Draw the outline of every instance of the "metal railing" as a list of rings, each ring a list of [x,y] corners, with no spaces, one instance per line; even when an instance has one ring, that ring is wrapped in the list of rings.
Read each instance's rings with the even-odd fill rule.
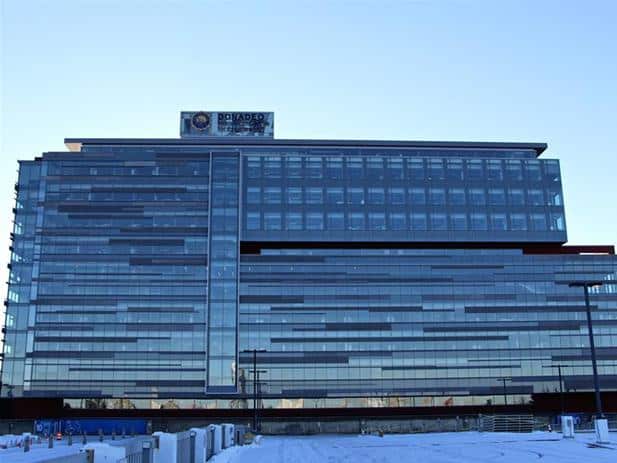
[[[534,416],[530,414],[522,414],[520,415],[481,415],[479,418],[479,430],[485,432],[532,432],[534,428]]]
[[[116,461],[116,463],[152,463],[153,459],[153,451],[155,439],[151,437],[138,437],[124,441],[118,441],[118,443],[113,443],[114,446],[122,446],[126,448],[126,456]]]

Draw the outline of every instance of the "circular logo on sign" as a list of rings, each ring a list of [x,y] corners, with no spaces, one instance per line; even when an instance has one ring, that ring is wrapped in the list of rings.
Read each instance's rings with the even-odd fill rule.
[[[192,116],[191,120],[193,127],[201,131],[205,130],[209,127],[210,123],[210,117],[207,113],[203,112],[197,112]]]

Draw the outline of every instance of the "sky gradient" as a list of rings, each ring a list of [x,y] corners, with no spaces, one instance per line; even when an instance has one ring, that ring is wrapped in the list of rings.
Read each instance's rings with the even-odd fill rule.
[[[549,146],[543,157],[561,159],[569,244],[617,244],[617,155],[615,145],[617,130],[617,1],[405,1],[257,2],[124,0],[40,1],[2,0],[1,5],[1,101],[0,240],[0,262],[7,262],[18,159],[32,159],[42,152],[64,150],[63,137],[177,137],[180,110],[274,110],[276,138],[318,138],[546,142]]]

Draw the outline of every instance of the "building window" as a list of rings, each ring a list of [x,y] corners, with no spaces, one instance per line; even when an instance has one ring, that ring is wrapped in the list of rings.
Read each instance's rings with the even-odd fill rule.
[[[489,204],[495,206],[502,206],[506,204],[505,191],[501,188],[492,188],[488,190],[488,194]]]
[[[405,192],[404,188],[390,188],[388,191],[388,200],[390,204],[395,205],[401,205],[405,204]]]
[[[327,225],[329,230],[337,231],[344,230],[345,226],[344,221],[344,217],[343,213],[333,212],[327,214]]]
[[[397,180],[403,180],[404,178],[403,159],[399,157],[391,157],[387,159],[387,163],[388,175],[390,179]]]
[[[261,173],[261,158],[254,156],[249,156],[247,159],[247,177],[249,178],[256,179],[261,178],[262,174]]]
[[[323,192],[322,188],[318,187],[310,187],[306,189],[306,204],[323,204]]]
[[[522,181],[523,177],[521,162],[518,160],[507,160],[506,163],[506,176],[508,180],[515,181]]]
[[[445,190],[442,188],[430,188],[429,190],[429,194],[430,204],[435,205],[445,205]]]
[[[475,159],[477,160],[469,160],[466,162],[467,166],[467,180],[481,180],[484,178],[484,174],[483,161]]]
[[[339,180],[343,179],[343,157],[328,157],[326,160],[326,174],[329,179],[334,179]]]
[[[363,178],[363,159],[360,157],[350,157],[346,159],[347,169],[347,177],[351,179],[358,179]]]
[[[491,230],[496,231],[507,231],[508,227],[506,215],[502,213],[495,213],[490,215]]]
[[[477,231],[483,231],[487,230],[487,219],[486,214],[482,213],[474,213],[470,215],[471,229]]]
[[[537,189],[533,189],[527,191],[528,204],[534,206],[543,206],[545,203],[544,195],[543,190]]]
[[[551,222],[550,227],[551,231],[564,231],[565,229],[565,222],[564,217],[562,213],[551,213]]]
[[[377,231],[382,231],[386,229],[385,217],[385,213],[368,213],[369,222],[369,226],[370,230]]]
[[[469,201],[471,205],[476,206],[482,206],[486,204],[485,192],[483,189],[479,188],[471,188],[469,191]]]
[[[259,204],[261,201],[261,189],[258,187],[248,187],[247,190],[247,198],[246,200],[248,204]]]
[[[554,189],[550,189],[547,191],[548,199],[548,204],[552,206],[561,206],[563,205],[562,201],[561,192],[558,190]]]
[[[528,160],[525,163],[526,178],[527,176],[528,181],[535,182],[539,182],[542,180],[542,176],[541,171],[540,162],[536,160]]]
[[[410,203],[413,205],[425,205],[426,203],[426,196],[424,188],[411,188],[410,190],[409,188],[409,193]]]
[[[332,188],[328,188],[326,193],[327,199],[328,204],[335,204],[339,205],[344,204],[344,192],[343,188],[336,187]]]
[[[447,160],[447,178],[450,180],[463,180],[463,164],[462,160],[458,159]]]
[[[368,188],[368,200],[369,204],[378,205],[383,205],[385,202],[385,198],[384,189],[382,188]]]
[[[264,159],[264,178],[281,178],[281,157],[269,156]]]
[[[302,178],[302,158],[299,156],[287,156],[286,159],[286,166],[287,172],[286,174],[287,178],[293,178],[297,179]]]
[[[311,212],[306,214],[306,230],[323,230],[323,215],[324,214],[320,213]]]
[[[503,181],[503,175],[502,164],[500,160],[488,160],[487,163],[487,176],[489,180],[496,181]]]
[[[383,180],[384,176],[383,158],[376,156],[367,158],[367,177],[371,179],[378,180]]]
[[[264,203],[269,204],[281,204],[281,188],[277,187],[264,187]]]
[[[354,231],[359,230],[364,230],[365,226],[365,218],[363,213],[349,213],[348,217],[348,221],[349,229]]]
[[[533,231],[546,231],[547,229],[547,223],[545,214],[535,213],[531,214],[530,215],[530,223]]]
[[[467,219],[465,214],[461,213],[454,213],[450,215],[450,227],[452,230],[461,231],[467,230]]]
[[[516,213],[512,213],[514,214],[510,214],[510,218],[511,228],[514,231],[526,231],[527,229],[527,222],[526,217],[524,214]]]
[[[290,231],[298,231],[303,229],[303,225],[302,214],[298,212],[288,212],[286,215],[286,229]]]
[[[448,191],[448,196],[449,204],[457,206],[459,205],[463,205],[466,203],[465,198],[465,193],[464,189],[460,188],[450,188]]]
[[[406,218],[404,213],[389,213],[389,228],[394,231],[402,231],[406,230]]]
[[[545,178],[551,182],[560,182],[560,176],[559,161],[555,160],[545,160],[544,163]]]
[[[423,159],[407,159],[407,165],[408,175],[409,179],[418,181],[425,180],[425,175],[424,164]]]
[[[411,230],[418,231],[423,231],[427,230],[427,218],[426,214],[422,213],[412,213],[410,216],[410,226]]]
[[[435,231],[446,231],[448,228],[447,223],[446,214],[440,213],[430,213],[431,223],[431,229]]]
[[[298,187],[288,187],[287,190],[287,203],[290,204],[302,204],[303,200],[302,188]]]
[[[260,213],[258,212],[248,212],[247,215],[247,230],[260,230],[261,228],[261,220]]]
[[[354,205],[363,205],[364,203],[364,189],[362,188],[349,188],[347,192],[348,196],[348,203]]]
[[[309,178],[317,179],[323,177],[322,166],[322,157],[309,157],[307,160],[307,169]]]
[[[277,212],[265,212],[264,215],[264,230],[273,231],[277,231],[281,230],[281,214]]]
[[[509,202],[511,206],[522,206],[525,204],[524,193],[523,195],[523,190],[519,189],[510,189],[509,192]]]
[[[428,180],[442,180],[445,178],[444,171],[443,160],[439,159],[428,159]]]

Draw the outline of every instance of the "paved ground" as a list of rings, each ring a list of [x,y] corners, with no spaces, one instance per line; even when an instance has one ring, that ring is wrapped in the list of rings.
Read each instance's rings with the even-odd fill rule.
[[[420,462],[425,463],[491,463],[495,462],[512,463],[524,463],[536,461],[546,463],[617,463],[617,434],[612,432],[610,448],[591,448],[586,444],[594,442],[594,434],[580,434],[573,440],[562,440],[561,434],[539,432],[531,434],[489,433],[465,432],[384,436],[352,436],[264,437],[259,445],[240,448],[229,454],[224,453],[214,458],[214,463],[396,463]]]

